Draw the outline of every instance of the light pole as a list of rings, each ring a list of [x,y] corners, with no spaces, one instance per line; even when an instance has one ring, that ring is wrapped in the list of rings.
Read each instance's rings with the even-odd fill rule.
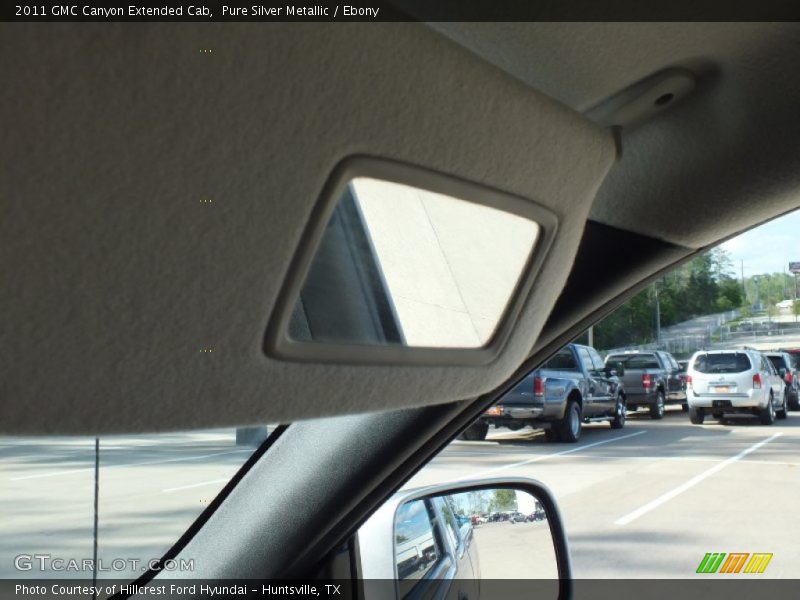
[[[760,276],[756,275],[752,277],[753,281],[754,281],[756,294],[754,306],[754,310],[758,311],[761,310],[760,295]]]
[[[661,338],[660,313],[660,304],[658,292],[658,286],[656,281],[654,284],[655,310],[656,338],[656,343],[660,348]]]
[[[741,265],[741,279],[743,299],[743,306],[745,306],[747,302],[747,293],[745,281],[744,276],[744,266],[743,261],[742,259],[740,263]]]

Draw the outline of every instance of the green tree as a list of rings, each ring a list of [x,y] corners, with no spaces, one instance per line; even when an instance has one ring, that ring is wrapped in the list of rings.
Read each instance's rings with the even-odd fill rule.
[[[639,293],[594,327],[595,347],[604,348],[610,348],[630,344],[644,343],[651,340],[655,334],[655,305],[652,290],[648,289]]]
[[[712,254],[708,252],[693,259],[690,263],[690,272],[687,287],[692,293],[686,294],[685,301],[691,316],[697,316],[714,312],[718,295],[718,289],[714,271],[716,267]]]
[[[769,302],[766,306],[766,311],[768,316],[770,320],[777,314],[777,309],[775,305],[771,302]]]
[[[728,251],[721,247],[717,247],[709,251],[708,253],[715,276],[717,281],[727,278],[729,279],[733,276],[734,272],[733,262]]]
[[[731,310],[742,305],[744,299],[740,282],[730,277],[723,277],[718,283],[718,297],[717,302],[718,310],[723,311]]]
[[[728,311],[739,308],[743,317],[751,316],[748,304],[756,300],[756,283],[752,275],[743,282],[736,278],[733,263],[728,252],[721,248],[716,248],[696,256],[660,279],[656,284],[639,293],[594,327],[594,343],[597,348],[606,349],[648,343],[655,340],[656,307],[654,290],[657,285],[660,314],[660,325],[664,327],[703,315]],[[758,274],[759,284],[759,294],[762,304],[773,305],[790,295],[794,284],[792,277],[786,273]]]
[[[494,491],[494,495],[489,502],[489,512],[515,510],[517,509],[517,504],[516,491],[512,489],[499,489]]]

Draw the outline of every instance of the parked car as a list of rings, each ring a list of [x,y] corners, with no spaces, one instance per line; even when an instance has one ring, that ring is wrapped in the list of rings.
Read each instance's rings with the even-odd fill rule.
[[[545,511],[542,509],[538,509],[526,516],[526,521],[531,522],[536,522],[541,521],[545,519]]]
[[[800,348],[794,347],[789,348],[780,348],[778,351],[787,353],[792,358],[792,366],[795,372],[793,379],[800,377]],[[790,402],[790,409],[796,410],[800,410],[800,397],[798,397],[797,402],[794,407]],[[800,381],[798,381],[798,386],[800,389]]]
[[[544,429],[549,441],[576,442],[581,434],[582,423],[594,421],[609,421],[612,428],[617,429],[624,427],[626,416],[626,394],[617,367],[605,364],[597,351],[592,347],[569,343],[540,367],[529,374],[465,431],[462,437],[468,440],[480,440],[486,437],[489,425],[517,430],[527,426]]]
[[[687,391],[690,419],[693,424],[702,424],[707,414],[721,420],[725,413],[743,413],[758,416],[762,424],[769,425],[777,418],[784,419],[787,415],[787,406],[784,382],[771,362],[760,352],[747,348],[735,350],[713,350],[696,352],[691,359],[687,373]]]
[[[795,359],[787,352],[783,351],[765,352],[765,354],[784,381],[787,390],[785,390],[788,408],[791,410],[800,410],[800,379],[796,365]]]
[[[686,402],[686,390],[685,377],[681,376],[680,367],[672,355],[662,351],[625,351],[627,352],[610,354],[606,358],[606,365],[621,364],[624,369],[623,384],[626,394],[628,409],[648,408],[652,419],[663,419],[666,403],[679,403],[684,411],[688,410]]]
[[[785,352],[791,356],[794,361],[794,367],[800,367],[800,348],[793,347],[791,348],[781,348],[777,351]]]

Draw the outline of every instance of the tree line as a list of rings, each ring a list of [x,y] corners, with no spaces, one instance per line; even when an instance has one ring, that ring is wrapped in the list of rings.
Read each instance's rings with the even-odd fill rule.
[[[730,256],[723,248],[715,248],[694,258],[663,277],[636,295],[594,327],[594,346],[603,349],[653,342],[656,338],[656,303],[660,309],[660,325],[664,327],[699,316],[738,309],[747,304],[741,280],[737,280]],[[760,281],[763,303],[767,302],[767,291],[771,302],[779,287],[768,276],[760,276],[768,278]],[[743,287],[748,290],[748,280]],[[749,282],[753,290],[756,284]]]

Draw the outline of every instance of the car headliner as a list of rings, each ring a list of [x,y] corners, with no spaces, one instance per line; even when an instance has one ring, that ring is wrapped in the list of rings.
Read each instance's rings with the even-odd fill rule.
[[[553,339],[659,269],[713,242],[796,207],[800,171],[796,152],[798,83],[790,77],[800,52],[794,24],[436,24],[436,30],[421,24],[286,24],[113,24],[3,25],[0,62],[8,83],[1,92],[3,196],[8,212],[0,225],[3,240],[0,351],[6,373],[0,386],[0,432],[64,433],[160,430],[277,421],[468,399],[497,387],[530,355],[568,277],[583,232],[583,250],[597,223],[639,236],[653,257],[632,268],[618,264],[615,285],[593,295],[603,282],[583,281],[582,296],[598,302],[577,308],[548,332]],[[260,341],[291,259],[325,180],[342,158],[367,154],[409,162],[536,200],[560,216],[558,236],[509,343],[494,363],[480,367],[391,367],[288,363],[264,356]],[[691,96],[623,137],[617,163],[613,136],[578,114],[641,78],[673,65],[695,71],[699,84]],[[197,54],[200,47],[215,47],[213,55]]]
[[[797,207],[800,182],[800,155],[796,151],[800,128],[796,109],[800,94],[800,82],[788,75],[790,66],[800,61],[800,27],[795,23],[436,23],[434,27],[527,84],[583,113],[634,83],[667,67],[684,67],[695,74],[699,85],[689,97],[644,126],[623,136],[622,157],[604,183],[590,213],[593,220],[688,247],[699,248]]]

